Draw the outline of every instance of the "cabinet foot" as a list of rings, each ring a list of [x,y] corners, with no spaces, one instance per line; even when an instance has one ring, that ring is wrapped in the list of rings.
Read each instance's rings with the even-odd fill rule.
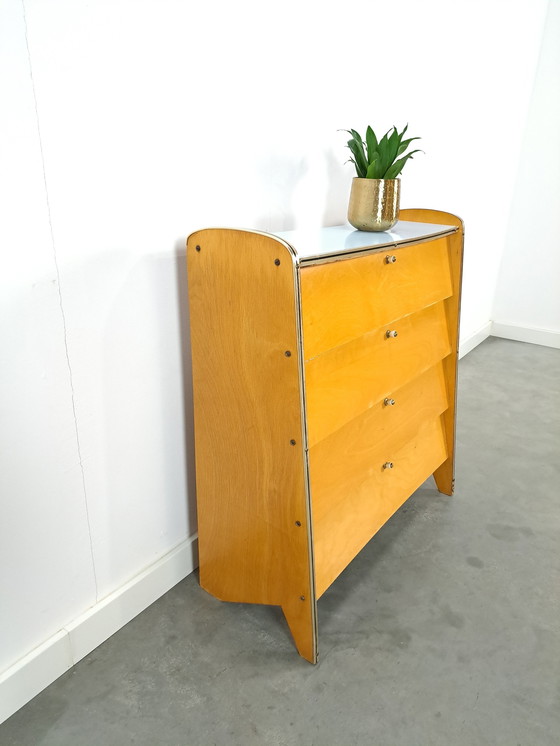
[[[294,640],[297,650],[302,657],[310,662],[315,664],[317,661],[317,641],[316,610],[315,605],[311,600],[307,599],[301,600],[301,598],[296,596],[293,601],[282,604],[282,609]]]
[[[447,459],[433,474],[437,488],[441,493],[452,496],[454,492],[454,472],[452,459]]]

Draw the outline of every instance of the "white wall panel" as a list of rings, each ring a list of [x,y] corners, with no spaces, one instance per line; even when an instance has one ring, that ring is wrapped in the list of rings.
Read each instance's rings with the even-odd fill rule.
[[[3,106],[0,127],[0,387],[0,671],[40,644],[95,601],[95,589],[84,494],[78,452],[56,271],[53,254],[21,3],[14,0],[4,0],[0,7],[0,100]]]
[[[560,235],[556,224],[560,206],[560,51],[560,0],[550,0],[546,26],[520,157],[517,163],[517,178],[510,208],[505,250],[503,255],[492,315],[496,333],[522,340],[528,337],[535,342],[560,347]]]

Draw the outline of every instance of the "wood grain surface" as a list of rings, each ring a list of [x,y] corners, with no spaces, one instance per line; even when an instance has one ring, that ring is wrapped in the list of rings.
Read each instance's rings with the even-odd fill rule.
[[[309,454],[311,490],[313,501],[313,520],[319,521],[337,504],[342,510],[347,494],[366,478],[368,473],[392,458],[402,445],[411,441],[415,438],[424,422],[435,419],[447,409],[447,394],[442,362],[440,362],[402,387],[389,393],[395,405],[386,405],[381,401],[311,448]]]
[[[269,236],[243,231],[210,229],[190,235],[187,250],[192,347],[200,575],[201,586],[222,600],[281,605],[301,655],[312,662],[316,660],[316,615],[311,556],[301,404],[297,308],[295,300],[296,284],[292,256],[286,246]]]
[[[450,348],[444,304],[439,302],[419,312],[395,321],[391,326],[381,327],[305,363],[307,396],[308,436],[310,447],[341,427],[347,422],[373,406],[393,390],[402,386],[449,354]],[[386,338],[386,330],[397,330],[397,338]]]
[[[441,417],[421,422],[413,439],[407,441],[399,432],[393,436],[394,450],[390,442],[376,453],[372,453],[371,466],[353,470],[341,474],[337,489],[330,495],[328,509],[318,517],[314,517],[313,526],[317,598],[321,596],[348,564],[390,517],[447,457],[446,446]],[[384,469],[382,463],[390,459],[394,465],[392,469]]]
[[[403,316],[407,315],[450,296],[452,289],[446,239],[442,238],[404,248],[384,249],[376,253],[301,269],[301,289],[303,317],[304,355],[307,360]],[[395,262],[387,262],[387,257],[395,257]]]
[[[450,495],[454,493],[457,402],[457,383],[462,279],[464,244],[464,224],[460,218],[450,213],[426,209],[408,209],[400,211],[400,220],[422,222],[444,225],[452,225],[457,227],[457,232],[446,238],[453,293],[445,302],[445,308],[449,337],[452,353],[444,362],[444,369],[448,393],[449,406],[444,416],[444,421],[448,458],[434,473],[436,484],[440,492]]]

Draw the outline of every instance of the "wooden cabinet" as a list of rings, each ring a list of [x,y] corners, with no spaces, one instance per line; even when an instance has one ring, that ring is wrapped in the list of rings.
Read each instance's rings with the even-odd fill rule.
[[[315,234],[282,233],[275,235],[240,230],[206,229],[190,235],[187,246],[193,376],[200,573],[201,586],[221,600],[281,605],[300,654],[313,663],[317,660],[316,602],[347,565],[399,507],[433,473],[439,491],[452,495],[453,477],[458,325],[463,241],[462,222],[453,215],[430,210],[403,210],[393,232],[363,233],[344,226],[323,229]]]

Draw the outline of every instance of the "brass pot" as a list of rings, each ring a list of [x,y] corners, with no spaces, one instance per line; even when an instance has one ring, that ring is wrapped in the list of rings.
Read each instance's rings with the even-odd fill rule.
[[[400,179],[373,179],[353,177],[348,210],[348,220],[352,226],[361,231],[386,231],[393,227],[398,220],[400,201]]]

